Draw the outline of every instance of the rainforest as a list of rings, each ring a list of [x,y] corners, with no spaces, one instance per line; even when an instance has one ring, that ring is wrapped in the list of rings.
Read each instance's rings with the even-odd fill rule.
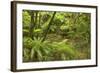
[[[90,59],[91,57],[91,22],[91,14],[89,13],[75,12],[57,11],[50,11],[32,10],[24,10],[22,11],[22,15],[23,33],[23,39],[22,44],[23,42],[23,62],[34,62],[51,61],[60,61],[75,60],[79,60]]]

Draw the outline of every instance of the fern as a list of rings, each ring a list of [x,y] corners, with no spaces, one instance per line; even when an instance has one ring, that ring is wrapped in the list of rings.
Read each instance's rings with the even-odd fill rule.
[[[53,47],[55,47],[56,54],[55,52],[55,54],[59,55],[59,60],[66,60],[71,59],[69,60],[74,59],[76,58],[76,50],[72,47],[70,47],[72,46],[63,42],[57,43],[56,41],[54,44],[53,42]]]
[[[24,47],[28,48],[32,48],[28,50],[30,50],[30,54],[27,50],[25,50],[24,55],[25,58],[30,59],[27,61],[33,61],[31,62],[40,61],[47,61],[62,60],[69,60],[77,58],[76,57],[76,50],[72,47],[71,46],[71,45],[65,43],[65,41],[59,42],[60,43],[56,42],[51,43],[48,41],[41,42],[42,40],[42,38],[38,38],[34,37],[34,40],[33,40],[29,38],[25,39],[24,41],[24,45],[27,45]]]

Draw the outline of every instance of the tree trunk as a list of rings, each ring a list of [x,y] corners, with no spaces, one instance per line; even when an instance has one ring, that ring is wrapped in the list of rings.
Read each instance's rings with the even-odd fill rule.
[[[32,39],[33,39],[33,28],[35,24],[34,23],[34,12],[32,10],[30,13],[31,18],[31,22],[29,28],[29,34]]]
[[[49,23],[47,28],[44,33],[43,37],[42,42],[45,41],[46,37],[51,25],[52,25],[52,22],[55,16],[56,12],[54,12],[52,17]]]
[[[31,11],[30,14],[31,18],[31,22],[29,27],[29,31],[30,33],[29,34],[32,39],[35,39],[33,38],[34,36],[34,32],[33,31],[37,23],[38,13],[39,12]]]

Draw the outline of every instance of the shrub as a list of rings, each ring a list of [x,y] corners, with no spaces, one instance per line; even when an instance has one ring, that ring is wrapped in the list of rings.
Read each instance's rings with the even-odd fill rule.
[[[34,40],[30,39],[31,38],[27,38],[26,40],[25,38],[24,46],[25,44],[24,55],[24,62],[27,61],[25,62],[29,61],[33,62],[38,61],[49,61],[64,60],[71,60],[76,58],[76,53],[75,49],[68,44],[63,41],[61,42],[54,42],[50,43],[49,41],[40,42],[42,41],[42,38],[34,38]],[[27,49],[30,48],[32,49]]]
[[[76,51],[71,45],[64,43],[66,42],[61,42],[59,43],[53,43],[53,47],[55,48],[54,54],[55,58],[56,61],[56,59],[59,60],[71,60],[76,58]]]

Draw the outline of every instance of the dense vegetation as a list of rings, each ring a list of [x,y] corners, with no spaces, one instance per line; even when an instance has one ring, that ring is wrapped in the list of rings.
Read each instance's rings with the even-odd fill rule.
[[[89,59],[91,58],[90,45],[90,31],[91,33],[90,28],[91,30],[90,26],[91,16],[89,13],[84,13],[68,12],[64,12],[46,11],[41,11],[27,10],[23,10],[23,44],[23,62],[28,62],[45,61],[50,61],[67,60],[74,60]]]

